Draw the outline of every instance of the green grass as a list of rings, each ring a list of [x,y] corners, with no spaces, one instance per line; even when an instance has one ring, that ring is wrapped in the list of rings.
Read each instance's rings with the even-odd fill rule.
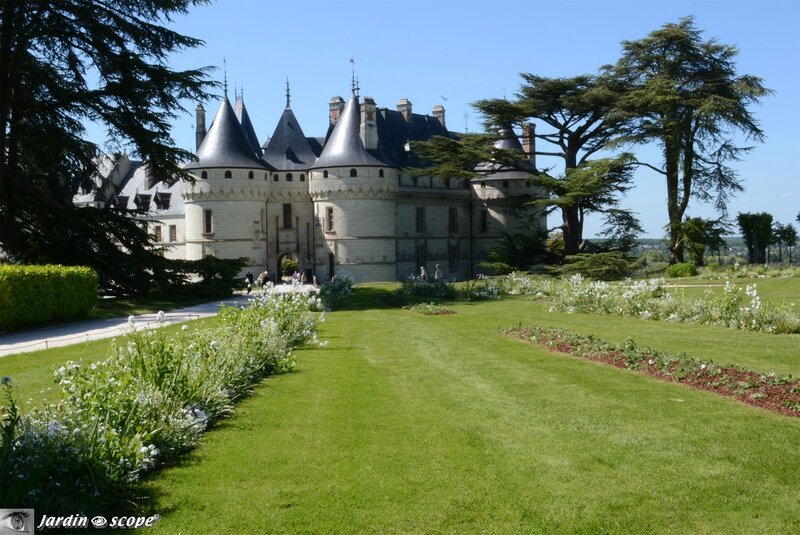
[[[800,531],[799,479],[800,420],[769,413],[722,397],[575,358],[553,354],[539,347],[495,334],[496,327],[537,321],[595,334],[612,341],[632,336],[642,344],[762,369],[800,370],[797,338],[621,318],[547,313],[545,304],[518,299],[451,305],[457,315],[427,316],[388,307],[375,299],[384,288],[374,285],[358,291],[349,309],[332,313],[321,327],[321,337],[332,340],[328,348],[300,351],[297,373],[271,378],[239,407],[235,416],[207,435],[205,443],[180,465],[154,474],[141,490],[151,496],[146,509],[164,516],[152,533],[789,533]]]
[[[795,303],[800,311],[800,278],[796,277],[779,278],[778,277],[760,279],[756,278],[740,279],[732,279],[731,282],[737,286],[744,287],[750,284],[756,284],[758,292],[762,299],[784,304],[790,304]],[[667,283],[690,287],[681,288],[688,296],[701,297],[706,289],[716,293],[721,291],[725,283],[725,279],[709,279],[690,278],[686,279],[670,279]],[[710,289],[703,287],[713,285]]]
[[[122,317],[173,310],[179,308],[186,307],[213,301],[214,297],[159,296],[155,297],[146,296],[144,297],[112,297],[99,299],[96,308],[89,312],[88,319],[105,319]]]

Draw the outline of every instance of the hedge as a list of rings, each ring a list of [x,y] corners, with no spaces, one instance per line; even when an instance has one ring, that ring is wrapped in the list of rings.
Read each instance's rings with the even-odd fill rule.
[[[0,265],[0,331],[4,331],[54,322],[74,320],[85,316],[97,304],[97,277],[94,271],[87,267],[70,267],[55,265],[29,266],[19,265]]]

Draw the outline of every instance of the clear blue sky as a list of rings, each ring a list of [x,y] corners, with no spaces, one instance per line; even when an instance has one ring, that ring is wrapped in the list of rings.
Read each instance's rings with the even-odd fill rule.
[[[752,110],[768,137],[736,166],[746,188],[729,206],[730,211],[769,211],[779,222],[792,222],[800,209],[797,156],[800,151],[800,7],[798,0],[594,0],[484,0],[261,1],[221,0],[206,6],[194,7],[188,16],[176,18],[171,28],[205,40],[205,46],[171,58],[173,67],[217,66],[216,77],[222,81],[222,58],[226,58],[231,100],[234,86],[243,87],[245,102],[261,142],[270,136],[283,109],[286,77],[291,83],[292,107],[306,135],[324,136],[328,123],[327,108],[330,97],[349,95],[351,74],[350,57],[354,57],[362,95],[374,97],[379,106],[393,108],[399,98],[410,98],[417,113],[429,113],[435,104],[444,104],[450,130],[480,130],[481,121],[469,104],[480,98],[512,96],[519,86],[519,72],[529,72],[552,77],[596,72],[599,66],[618,60],[621,41],[638,39],[667,22],[677,22],[680,17],[694,15],[705,36],[739,47],[738,72],[760,76],[777,93]],[[662,237],[667,219],[663,178],[643,170],[637,173],[635,189],[624,199],[623,206],[637,211],[649,237]],[[194,116],[189,114],[175,124],[173,135],[178,146],[194,150]],[[714,216],[713,210],[694,201],[688,210],[691,215]],[[218,102],[205,103],[209,123],[218,107]],[[590,221],[585,231],[591,237],[599,228],[598,221]],[[658,160],[657,150],[641,151],[649,161]]]

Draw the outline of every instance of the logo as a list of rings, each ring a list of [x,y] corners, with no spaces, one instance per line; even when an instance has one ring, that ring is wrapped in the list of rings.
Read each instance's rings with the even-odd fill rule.
[[[15,534],[34,534],[34,509],[0,509],[0,535]]]
[[[98,529],[101,529],[107,526],[108,522],[106,518],[102,516],[99,515],[92,518],[91,521],[92,526]]]

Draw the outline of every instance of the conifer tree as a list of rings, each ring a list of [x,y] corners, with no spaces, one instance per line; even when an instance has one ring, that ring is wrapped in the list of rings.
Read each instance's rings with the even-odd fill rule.
[[[193,155],[174,146],[169,131],[185,100],[206,100],[211,84],[206,78],[207,68],[179,71],[168,66],[171,53],[202,45],[202,41],[176,33],[165,26],[173,16],[183,14],[201,0],[70,0],[50,1],[22,0],[0,2],[0,231],[0,247],[9,259],[17,262],[79,264],[95,267],[105,287],[130,293],[146,287],[165,268],[144,227],[120,211],[75,207],[71,201],[80,186],[91,187],[99,149],[85,138],[84,121],[94,121],[106,129],[110,143],[131,148],[134,156],[148,162],[151,171],[160,177],[176,179],[181,173],[179,164]]]

